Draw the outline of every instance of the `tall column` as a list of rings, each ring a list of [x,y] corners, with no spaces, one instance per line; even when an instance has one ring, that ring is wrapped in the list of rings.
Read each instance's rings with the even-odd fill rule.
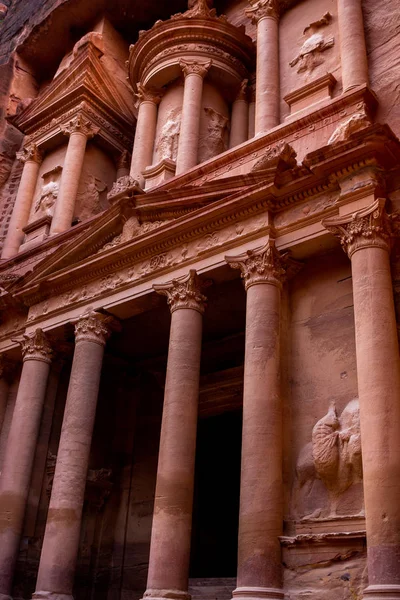
[[[255,97],[256,89],[255,84],[251,84],[249,87],[250,98],[249,99],[249,104],[248,111],[249,109],[248,124],[248,139],[252,139],[255,134]]]
[[[129,175],[130,167],[130,156],[127,150],[124,150],[121,154],[118,160],[117,166],[116,179],[118,180],[119,178],[124,177]]]
[[[24,148],[21,152],[17,153],[17,159],[24,163],[23,171],[11,217],[7,234],[2,251],[1,258],[6,259],[10,258],[18,253],[19,248],[24,238],[23,228],[27,225],[38,178],[39,169],[43,158],[42,154],[34,143]]]
[[[18,552],[30,482],[35,451],[39,430],[51,359],[51,349],[43,331],[38,328],[34,334],[24,335],[20,343],[23,356],[23,366],[10,431],[8,436],[3,467],[0,479],[0,599],[8,599],[11,590],[14,568]]]
[[[246,79],[242,81],[242,82],[236,98],[232,106],[231,127],[229,147],[232,148],[248,140],[249,113],[249,109],[247,97],[247,88],[248,80]]]
[[[204,312],[206,299],[201,292],[201,283],[198,279],[195,271],[190,271],[189,275],[164,285],[155,285],[154,290],[167,296],[171,311],[171,325],[164,402],[158,464],[157,480],[152,529],[147,589],[144,596],[156,599],[165,598],[188,599],[188,582],[191,533],[198,402],[200,361],[202,334],[202,317]]]
[[[280,112],[279,108],[280,100],[279,46],[279,13],[277,0],[257,0],[255,3],[251,2],[252,7],[246,10],[246,16],[257,25],[256,105],[255,110],[255,135],[265,133],[280,124]]]
[[[93,312],[80,318],[75,325],[75,348],[53,483],[36,587],[33,598],[72,598],[72,593],[79,542],[82,512],[89,458],[105,344],[111,332],[112,317]]]
[[[143,170],[152,164],[157,121],[158,106],[162,97],[162,91],[145,88],[142,84],[137,84],[138,91],[136,97],[138,98],[139,106],[131,164],[130,175],[133,179],[137,180],[143,188],[144,183]]]
[[[7,363],[4,357],[4,355],[0,355],[0,433],[2,428],[3,423],[6,412],[8,398],[9,392],[9,383],[6,377],[7,367]]]
[[[384,211],[385,199],[379,199],[369,207],[353,214],[322,221],[325,227],[340,238],[341,243],[351,260],[355,324],[357,368],[362,450],[364,495],[366,518],[368,569],[369,586],[364,590],[365,600],[400,599],[400,363],[389,256],[390,246],[390,223]]]
[[[176,175],[183,173],[197,165],[198,159],[198,151],[201,111],[202,107],[203,81],[213,61],[208,61],[204,63],[192,62],[181,60],[179,64],[183,72],[185,78],[184,85],[184,91],[180,131],[177,157],[176,162]]]
[[[362,0],[338,0],[338,18],[340,42],[341,64],[343,91],[362,84],[368,84],[368,67],[364,28],[364,23],[362,9]]]
[[[282,590],[281,549],[279,539],[283,528],[283,506],[282,459],[283,452],[282,407],[280,388],[280,319],[281,291],[285,273],[284,262],[275,247],[272,239],[264,247],[235,257],[225,257],[231,267],[240,269],[247,293],[242,446],[238,555],[237,586],[233,593],[234,598],[253,599],[277,599],[285,597]]]
[[[61,130],[63,134],[69,136],[69,140],[64,161],[58,197],[56,201],[53,219],[51,225],[50,234],[56,234],[68,230],[71,226],[72,221],[74,214],[76,200],[84,159],[87,141],[99,132],[99,128],[95,127],[92,123],[81,114],[77,114],[66,126],[62,126]]]

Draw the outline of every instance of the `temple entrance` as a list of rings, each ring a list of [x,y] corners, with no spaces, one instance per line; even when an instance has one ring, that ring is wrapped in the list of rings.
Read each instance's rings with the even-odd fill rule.
[[[237,551],[239,508],[241,440],[242,426],[242,410],[236,410],[199,420],[197,444],[191,557],[190,578],[227,578],[236,577],[237,567]]]

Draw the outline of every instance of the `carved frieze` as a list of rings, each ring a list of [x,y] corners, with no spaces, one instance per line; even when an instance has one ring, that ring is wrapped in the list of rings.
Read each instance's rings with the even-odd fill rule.
[[[190,270],[189,274],[183,278],[175,279],[168,283],[164,284],[159,284],[153,285],[153,289],[158,293],[167,297],[167,302],[170,307],[171,313],[179,309],[190,309],[195,310],[203,314],[205,310],[207,297],[202,294],[205,285],[197,275],[196,270]]]

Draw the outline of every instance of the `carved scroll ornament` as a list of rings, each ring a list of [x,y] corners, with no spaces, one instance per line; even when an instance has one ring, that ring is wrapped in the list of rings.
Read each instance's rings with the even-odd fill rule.
[[[281,255],[276,248],[274,240],[270,239],[264,247],[253,250],[249,250],[243,254],[238,256],[226,256],[225,259],[232,269],[240,269],[242,278],[244,281],[246,292],[251,285],[267,283],[281,287],[286,277],[286,271],[287,255]]]
[[[168,283],[164,284],[157,284],[153,285],[153,289],[158,293],[167,297],[167,302],[170,307],[171,313],[179,309],[192,309],[204,314],[207,298],[201,293],[206,284],[201,281],[195,270],[190,270],[189,274],[183,278],[175,279]]]
[[[17,158],[20,162],[25,163],[28,161],[35,162],[41,164],[43,157],[43,153],[41,152],[36,144],[31,144],[24,147],[21,151],[16,153]]]
[[[92,311],[72,322],[75,324],[75,335],[76,343],[83,341],[87,341],[99,344],[104,346],[111,334],[113,329],[115,329],[117,325],[117,321],[112,316]]]
[[[49,364],[51,363],[52,355],[52,349],[48,340],[48,339],[42,330],[38,328],[34,333],[23,335],[22,339],[12,339],[20,345],[24,362],[28,360],[36,360],[45,362]]]
[[[80,113],[79,113],[74,117],[66,124],[60,126],[60,129],[64,135],[70,136],[70,135],[78,133],[84,135],[88,139],[92,138],[99,133],[100,129],[93,124],[90,120],[85,117]]]
[[[277,0],[259,0],[255,2],[250,2],[251,8],[245,9],[245,13],[247,17],[251,20],[253,24],[257,24],[262,18],[268,17],[278,19],[279,17],[279,6]]]

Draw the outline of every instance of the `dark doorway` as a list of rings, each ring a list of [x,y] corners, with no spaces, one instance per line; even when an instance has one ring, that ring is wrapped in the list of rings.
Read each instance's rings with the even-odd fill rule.
[[[234,411],[201,419],[198,425],[198,432],[196,458],[195,485],[190,578],[236,577],[240,481],[240,467],[242,420],[242,411]]]

